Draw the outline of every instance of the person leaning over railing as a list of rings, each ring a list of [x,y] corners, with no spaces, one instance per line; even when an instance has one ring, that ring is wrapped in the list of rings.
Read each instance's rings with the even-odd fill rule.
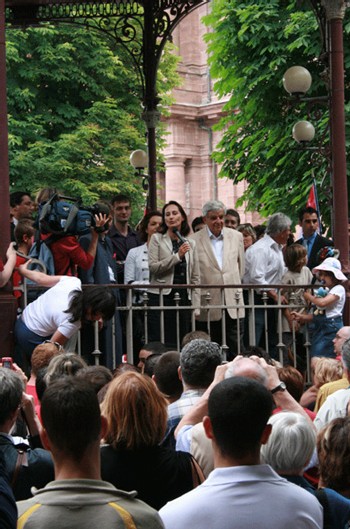
[[[23,357],[30,363],[30,358],[35,346],[47,340],[63,345],[80,329],[84,321],[100,321],[102,325],[104,320],[108,320],[113,317],[115,310],[115,298],[112,291],[106,287],[91,287],[83,291],[81,282],[77,277],[61,276],[51,276],[35,270],[28,270],[29,261],[19,267],[20,274],[42,286],[50,288],[25,308],[22,314],[17,320],[15,326],[15,338],[20,364]]]

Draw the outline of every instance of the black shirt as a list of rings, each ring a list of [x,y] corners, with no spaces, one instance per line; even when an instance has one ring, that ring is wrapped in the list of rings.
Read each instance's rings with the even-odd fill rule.
[[[164,447],[158,446],[145,448],[132,451],[120,449],[116,450],[109,445],[103,445],[101,449],[101,471],[102,479],[111,483],[117,488],[128,491],[136,490],[138,493],[137,497],[152,507],[158,510],[169,501],[174,499],[193,489],[193,482],[191,464],[192,456],[186,452],[177,451]]]

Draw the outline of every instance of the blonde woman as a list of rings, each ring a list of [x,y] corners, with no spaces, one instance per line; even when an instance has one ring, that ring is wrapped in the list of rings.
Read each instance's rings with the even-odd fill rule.
[[[149,377],[131,371],[122,374],[114,379],[110,384],[105,397],[101,406],[102,414],[106,417],[108,426],[104,440],[106,444],[101,447],[101,463],[102,479],[110,482],[118,488],[127,491],[137,490],[139,498],[158,510],[169,501],[187,492],[202,481],[202,472],[190,454],[159,446],[166,432],[167,414],[167,400]]]

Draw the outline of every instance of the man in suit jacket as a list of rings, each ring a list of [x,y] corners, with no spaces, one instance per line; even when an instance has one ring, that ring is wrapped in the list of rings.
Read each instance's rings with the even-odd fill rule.
[[[196,242],[200,270],[201,284],[226,285],[230,284],[236,285],[241,284],[241,279],[244,273],[244,253],[243,238],[240,232],[224,227],[224,220],[226,209],[223,203],[219,201],[210,201],[203,205],[203,219],[206,227],[191,236]],[[230,360],[243,349],[244,306],[241,288],[225,288],[222,293],[219,288],[213,289],[202,289],[201,296],[201,305],[206,306],[206,296],[209,290],[211,298],[210,305],[226,305],[225,309],[215,308],[210,309],[210,330],[207,325],[208,313],[206,309],[202,309],[197,324],[197,329],[209,332],[212,340],[222,345],[222,319],[224,315],[226,322],[226,342],[228,349],[227,356]]]
[[[321,248],[327,247],[334,247],[334,242],[318,234],[319,225],[317,211],[311,207],[305,207],[299,211],[299,223],[303,231],[303,237],[295,242],[303,245],[307,248],[308,260],[307,266],[311,270],[319,264],[317,257],[317,254]]]

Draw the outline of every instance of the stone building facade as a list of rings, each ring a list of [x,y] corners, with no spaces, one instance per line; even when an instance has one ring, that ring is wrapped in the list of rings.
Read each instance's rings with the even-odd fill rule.
[[[189,215],[190,220],[201,214],[201,207],[206,200],[215,199],[222,200],[228,208],[234,208],[237,200],[245,190],[245,182],[234,185],[232,181],[226,178],[218,178],[219,168],[210,155],[220,139],[221,132],[211,130],[213,126],[219,121],[225,100],[218,100],[212,89],[213,83],[209,73],[206,48],[203,36],[208,30],[201,22],[202,17],[208,12],[209,5],[207,4],[197,9],[182,20],[173,33],[173,41],[181,58],[178,69],[183,84],[174,91],[175,103],[170,110],[170,116],[166,119],[167,133],[167,145],[164,151],[165,169],[163,174],[159,175],[160,189],[160,200],[167,201],[173,199],[181,203]],[[244,206],[238,208],[242,222],[259,223],[259,217],[256,213],[244,212]]]

